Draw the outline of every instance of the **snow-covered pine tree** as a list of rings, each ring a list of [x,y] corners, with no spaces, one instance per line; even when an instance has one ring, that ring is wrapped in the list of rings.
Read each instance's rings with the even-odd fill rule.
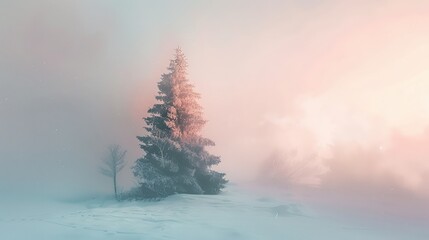
[[[144,157],[137,160],[133,170],[134,174],[138,179],[140,185],[139,190],[140,197],[147,198],[163,197],[177,193],[204,194],[218,194],[227,181],[224,177],[225,174],[212,170],[210,166],[217,165],[220,161],[220,157],[211,154],[206,150],[206,146],[213,146],[214,142],[201,136],[201,130],[206,122],[202,116],[202,107],[198,104],[199,95],[194,90],[187,77],[187,62],[182,50],[178,48],[168,68],[168,73],[163,74],[158,85],[158,102],[148,110],[149,116],[145,118],[147,135],[138,137],[141,147],[145,153]]]

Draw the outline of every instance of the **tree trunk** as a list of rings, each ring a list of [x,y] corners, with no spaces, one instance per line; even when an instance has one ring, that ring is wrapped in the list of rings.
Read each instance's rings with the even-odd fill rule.
[[[116,175],[117,174],[114,174],[113,177],[113,181],[114,189],[115,199],[118,200],[117,191]]]

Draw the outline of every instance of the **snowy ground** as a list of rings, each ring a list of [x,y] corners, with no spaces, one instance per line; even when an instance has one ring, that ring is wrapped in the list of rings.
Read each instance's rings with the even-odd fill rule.
[[[318,239],[340,240],[354,239],[358,240],[385,239],[429,239],[425,232],[406,231],[399,229],[380,228],[369,224],[358,224],[354,221],[346,221],[320,215],[316,210],[290,201],[258,196],[240,190],[236,187],[229,187],[223,194],[215,196],[187,195],[176,195],[159,202],[121,202],[94,200],[66,202],[42,202],[29,204],[2,204],[0,220],[0,238],[5,240],[22,239],[131,239],[232,239],[236,240],[243,239],[276,239],[287,240],[301,239],[305,240]]]

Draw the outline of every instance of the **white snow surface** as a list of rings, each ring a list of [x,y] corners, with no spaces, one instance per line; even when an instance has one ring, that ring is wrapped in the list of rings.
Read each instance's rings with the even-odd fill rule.
[[[341,220],[320,215],[315,210],[298,203],[249,193],[236,187],[229,186],[221,195],[175,195],[160,201],[127,201],[119,202],[97,199],[74,201],[35,201],[31,204],[18,203],[14,201],[2,203],[0,210],[0,239],[4,240],[51,239],[153,239],[202,239],[207,240],[232,239],[236,240],[269,239],[289,240],[300,239],[306,240],[317,239],[342,240],[353,239],[360,240],[383,239],[429,239],[427,234],[394,231],[354,222]]]

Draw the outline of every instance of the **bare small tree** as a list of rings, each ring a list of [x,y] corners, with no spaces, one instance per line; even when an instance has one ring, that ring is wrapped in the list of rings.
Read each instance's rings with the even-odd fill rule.
[[[120,149],[122,148],[118,145],[113,145],[108,147],[108,154],[103,160],[103,166],[100,167],[100,172],[104,175],[112,178],[113,180],[113,184],[115,196],[116,199],[118,199],[117,192],[117,174],[122,170],[125,165],[126,164],[124,160],[126,152],[127,151]]]

